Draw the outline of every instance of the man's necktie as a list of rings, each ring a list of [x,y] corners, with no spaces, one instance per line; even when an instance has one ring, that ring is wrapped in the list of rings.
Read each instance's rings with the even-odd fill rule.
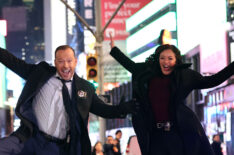
[[[75,116],[72,105],[72,101],[69,94],[68,89],[65,83],[68,82],[72,82],[70,81],[66,81],[62,79],[58,78],[59,79],[61,80],[63,85],[62,88],[63,101],[65,109],[67,113],[69,118],[70,134],[70,145],[69,147],[70,155],[75,155],[76,153],[77,137],[77,132],[75,124],[76,124]]]

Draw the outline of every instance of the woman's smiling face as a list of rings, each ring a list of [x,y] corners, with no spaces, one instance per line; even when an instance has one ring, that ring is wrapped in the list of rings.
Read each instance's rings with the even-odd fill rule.
[[[170,49],[167,49],[162,52],[161,53],[159,57],[159,62],[161,70],[164,75],[168,75],[171,74],[171,73],[173,70],[176,64],[176,57],[174,52]]]

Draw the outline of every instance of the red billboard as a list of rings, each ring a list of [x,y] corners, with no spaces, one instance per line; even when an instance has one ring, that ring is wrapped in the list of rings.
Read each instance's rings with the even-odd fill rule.
[[[109,34],[111,31],[114,40],[125,40],[128,36],[129,35],[127,31],[126,33],[126,27],[125,23],[126,19],[133,15],[135,13],[140,9],[150,2],[152,0],[126,0],[123,5],[118,12],[115,17],[111,22],[107,28],[104,33],[104,40],[109,40]],[[101,0],[102,4],[101,8],[102,12],[102,27],[104,27],[111,17],[122,1],[123,0]]]

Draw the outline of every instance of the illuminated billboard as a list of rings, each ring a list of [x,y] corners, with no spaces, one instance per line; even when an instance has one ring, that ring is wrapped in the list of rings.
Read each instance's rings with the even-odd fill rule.
[[[163,28],[168,30],[169,31],[176,31],[176,16],[175,12],[170,12],[161,17],[157,20],[154,21],[149,24],[132,35],[127,38],[127,52],[130,53],[147,44],[153,40],[160,37],[160,33]],[[144,39],[141,38],[144,36]]]
[[[148,18],[152,16],[159,10],[160,10],[166,6],[171,3],[175,3],[175,0],[165,0],[161,1],[155,0],[149,3],[139,11],[137,12],[132,16],[126,20],[126,29],[128,32],[135,27],[144,21]]]
[[[213,55],[212,51],[220,46],[220,40],[213,41],[220,38],[220,34],[217,34],[217,31],[220,31],[220,29],[226,30],[228,27],[226,16],[227,0],[219,0],[215,1],[209,0],[177,0],[177,8],[178,40],[178,46],[183,55],[195,47],[200,44],[204,44],[208,46],[206,51],[201,53],[209,55]],[[206,61],[205,59],[200,61]],[[211,66],[213,65],[208,65]]]
[[[0,107],[3,107],[4,105],[4,103],[6,99],[6,85],[5,74],[6,70],[5,66],[0,63],[0,73],[1,71],[0,78]],[[5,39],[5,37],[4,36],[0,34],[0,47],[2,48],[6,48]]]
[[[6,37],[7,35],[7,21],[5,20],[0,20],[0,34]]]
[[[176,5],[176,1],[174,0],[167,0],[163,1],[153,1],[149,3],[143,8],[136,13],[134,15],[127,19],[126,24],[126,28],[130,35],[127,39],[126,42],[126,47],[128,55],[136,62],[141,62],[145,61],[145,57],[146,58],[155,51],[155,48],[159,45],[160,33],[160,32],[164,29],[171,33],[171,44],[177,45],[177,22]]]

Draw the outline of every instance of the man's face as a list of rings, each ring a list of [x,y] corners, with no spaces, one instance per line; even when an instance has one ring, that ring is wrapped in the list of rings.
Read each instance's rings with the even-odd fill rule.
[[[113,137],[109,136],[108,138],[107,136],[107,144],[113,144]]]
[[[61,77],[61,78],[65,80],[69,80],[73,77],[77,63],[77,58],[75,56],[73,51],[71,50],[73,49],[68,48],[64,50],[59,50],[56,52],[55,59],[54,63],[58,73]]]
[[[218,135],[216,135],[213,140],[217,142],[220,142],[220,136]]]

